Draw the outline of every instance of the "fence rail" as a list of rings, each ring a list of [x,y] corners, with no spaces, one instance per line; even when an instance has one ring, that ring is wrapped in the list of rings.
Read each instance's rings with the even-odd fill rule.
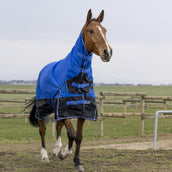
[[[35,94],[35,91],[31,90],[12,90],[8,89],[4,90],[5,89],[0,89],[0,94]]]
[[[17,100],[15,99],[8,99],[0,98],[0,108],[5,108],[9,107],[18,108],[22,108],[22,107],[24,108],[29,99],[27,98],[25,98],[21,99],[21,98]],[[25,122],[27,122],[28,114],[29,112],[25,110],[26,111],[22,112],[21,111],[17,113],[5,112],[0,111],[0,118],[16,118],[25,117]],[[15,95],[31,95],[35,96],[35,91],[31,90],[7,90],[9,89],[4,90],[0,89],[0,95],[6,94]],[[54,138],[55,138],[55,125],[53,115],[50,116],[51,122],[51,137]],[[6,105],[9,103],[14,103],[11,105]],[[5,102],[5,106],[4,104]]]
[[[166,96],[148,96],[144,93],[128,93],[130,92],[125,93],[107,92],[109,93],[100,92],[100,96],[98,101],[99,103],[100,124],[99,131],[100,136],[103,136],[103,121],[105,117],[119,117],[124,119],[123,125],[124,124],[125,126],[126,122],[126,117],[133,117],[140,116],[141,120],[140,121],[140,133],[142,137],[144,134],[144,120],[147,119],[151,119],[155,118],[154,114],[151,114],[145,113],[145,108],[147,104],[148,107],[148,104],[163,104],[164,108],[164,110],[167,110],[167,103],[168,101],[172,101],[172,97]],[[121,113],[117,112],[112,112],[110,113],[104,112],[104,106],[109,104],[110,105],[114,104],[122,105],[123,107],[123,109]],[[140,108],[140,112],[127,112],[127,103],[132,103],[132,105],[136,105],[136,103],[139,104]],[[158,118],[168,119],[166,118],[172,118],[172,116],[168,115],[162,115]],[[114,97],[121,97],[120,100],[115,100],[114,102]],[[109,98],[110,96],[111,98],[111,99]]]
[[[136,116],[141,118],[140,123],[140,134],[144,136],[144,120],[147,119],[151,119],[155,118],[154,114],[151,114],[145,113],[145,109],[146,105],[151,104],[161,104],[164,106],[164,110],[167,110],[168,105],[168,101],[172,101],[172,97],[166,96],[148,96],[144,93],[134,93],[126,92],[128,93],[110,92],[100,92],[100,96],[97,96],[97,101],[99,108],[99,118],[98,116],[99,124],[99,132],[100,136],[103,136],[103,122],[106,116],[107,117],[112,117],[123,118],[123,124],[126,125],[126,117],[136,117]],[[0,107],[6,108],[9,107],[20,108],[25,106],[28,100],[28,98],[21,98],[16,100],[14,99],[0,98]],[[31,90],[0,90],[0,95],[7,94],[11,95],[15,94],[22,95],[35,95],[35,91]],[[6,112],[4,112],[0,111],[0,118],[9,117],[14,117],[12,118],[19,117],[28,117],[28,112],[26,111],[22,113]],[[110,113],[106,112],[104,112],[104,106],[107,105],[117,105],[122,106],[122,112],[115,112],[115,111]],[[136,106],[140,108],[140,112],[127,112],[127,109],[129,102],[131,106]],[[159,118],[172,118],[172,115],[160,115]],[[54,131],[54,123],[52,118],[52,136],[53,138],[55,134]]]

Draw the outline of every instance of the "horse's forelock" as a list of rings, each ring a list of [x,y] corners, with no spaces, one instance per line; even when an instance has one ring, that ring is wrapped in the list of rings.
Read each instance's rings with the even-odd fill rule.
[[[87,24],[87,26],[93,21],[99,22],[99,20],[95,18],[92,18]]]

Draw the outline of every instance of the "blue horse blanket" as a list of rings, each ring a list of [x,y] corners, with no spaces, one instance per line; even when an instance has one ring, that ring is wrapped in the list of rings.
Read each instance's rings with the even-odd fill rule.
[[[69,118],[82,118],[92,120],[97,120],[97,109],[95,96],[93,84],[92,69],[91,65],[92,59],[92,53],[88,54],[88,53],[84,44],[82,36],[82,32],[81,32],[74,46],[69,54],[63,59],[57,62],[53,62],[45,66],[41,71],[38,78],[36,90],[36,116],[39,120],[47,117],[51,113],[55,112],[55,119],[56,121]]]

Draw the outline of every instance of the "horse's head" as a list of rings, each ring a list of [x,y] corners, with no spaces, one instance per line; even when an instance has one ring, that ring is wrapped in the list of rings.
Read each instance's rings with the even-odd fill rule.
[[[82,34],[85,45],[86,48],[89,53],[92,52],[101,57],[101,58],[103,62],[107,62],[111,60],[110,59],[112,55],[112,49],[109,44],[106,38],[106,30],[101,24],[102,20],[103,22],[104,14],[104,10],[102,10],[100,14],[97,18],[98,19],[92,18],[92,14],[91,9],[88,11],[87,18],[87,19],[82,31]]]

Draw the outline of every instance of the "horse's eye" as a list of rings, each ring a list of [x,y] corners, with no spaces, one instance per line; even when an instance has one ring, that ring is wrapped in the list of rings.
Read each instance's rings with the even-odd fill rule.
[[[88,31],[91,33],[91,34],[95,32],[91,29],[91,30]]]

